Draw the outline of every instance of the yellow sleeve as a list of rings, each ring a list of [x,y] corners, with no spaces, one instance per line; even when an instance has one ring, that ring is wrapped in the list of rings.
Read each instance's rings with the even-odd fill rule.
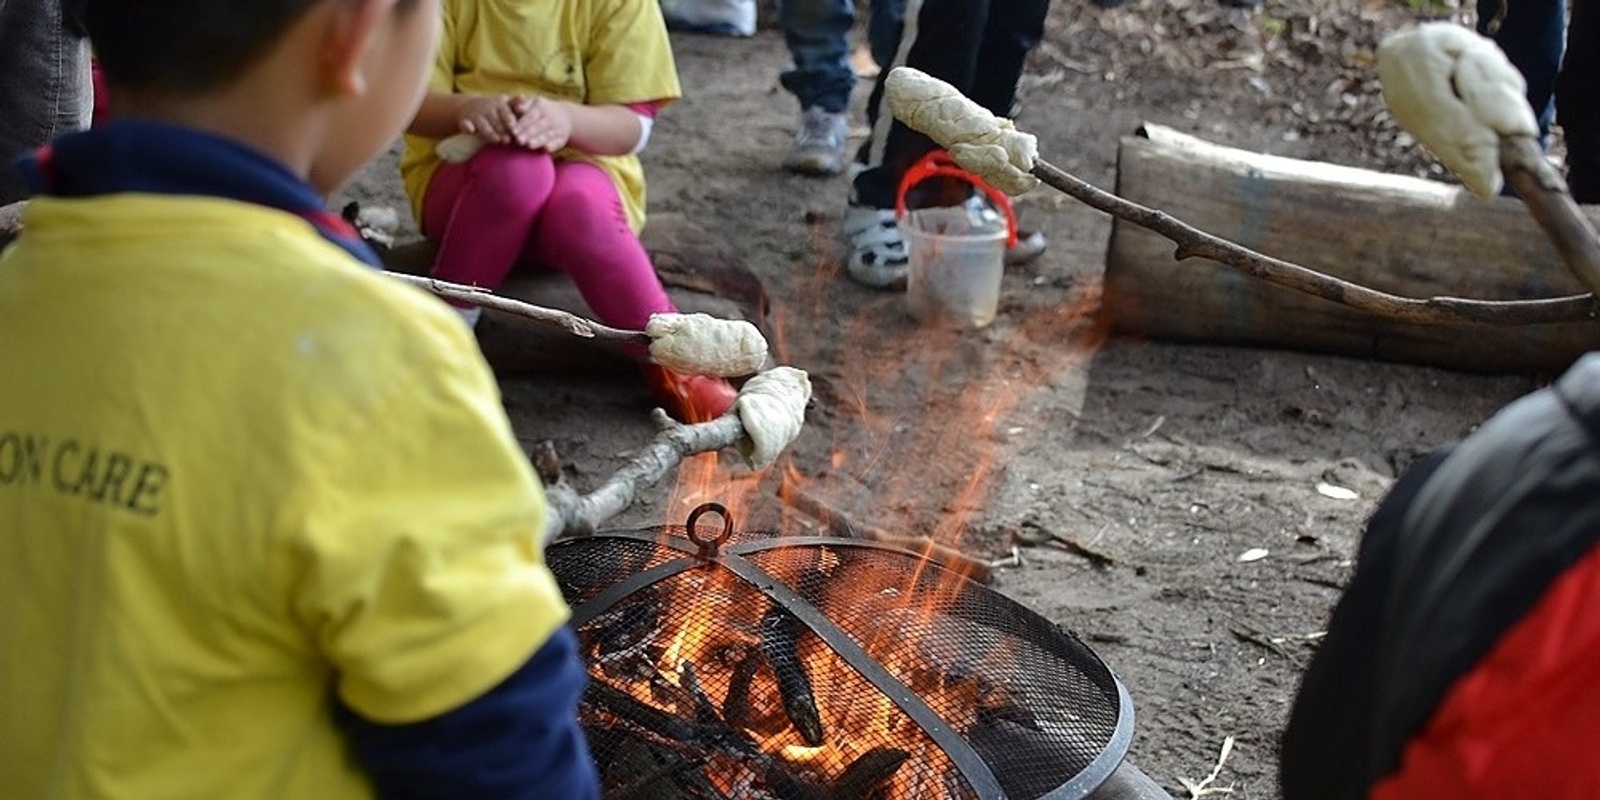
[[[413,218],[420,225],[423,203],[427,187],[441,162],[433,150],[437,140],[405,133],[400,168],[403,187],[409,199]],[[455,68],[454,57],[457,47],[457,32],[461,26],[457,19],[457,13],[470,13],[470,9],[458,9],[459,0],[446,0],[441,5],[442,18],[440,39],[428,80],[428,90],[436,92],[452,94],[455,90]]]
[[[459,28],[472,25],[470,20],[458,20],[459,15],[472,12],[471,3],[463,3],[458,0],[446,0],[441,4],[440,11],[442,16],[440,34],[433,67],[429,79],[429,90],[448,94],[454,91],[455,55],[458,47],[456,34]]]
[[[394,359],[392,391],[367,413],[371,423],[331,451],[297,556],[296,614],[337,673],[337,691],[346,704],[372,721],[391,724],[419,721],[453,709],[491,689],[524,663],[570,615],[544,559],[538,536],[545,512],[542,491],[506,420],[493,379],[458,320],[433,318],[450,313],[441,309],[420,322],[432,325],[434,337],[453,347],[424,347]]]
[[[584,63],[588,105],[604,105],[678,99],[682,93],[668,35],[658,0],[595,0],[599,20],[592,28]]]

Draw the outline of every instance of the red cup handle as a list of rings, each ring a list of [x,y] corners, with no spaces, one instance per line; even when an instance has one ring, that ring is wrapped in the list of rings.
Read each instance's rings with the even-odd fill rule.
[[[982,191],[1003,214],[1007,228],[1007,248],[1015,247],[1018,241],[1017,226],[1014,211],[1008,196],[979,177],[959,167],[945,149],[934,149],[914,164],[904,175],[898,189],[895,208],[897,220],[904,220],[907,213],[906,196],[910,189],[923,181],[933,177],[951,177],[965,182]]]

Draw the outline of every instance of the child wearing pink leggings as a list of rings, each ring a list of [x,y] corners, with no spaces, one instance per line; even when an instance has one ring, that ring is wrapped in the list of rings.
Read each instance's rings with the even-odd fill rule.
[[[657,111],[681,94],[669,42],[657,0],[443,0],[444,29],[427,94],[408,131],[401,173],[422,231],[441,245],[432,275],[443,280],[495,289],[518,262],[568,273],[597,317],[613,327],[642,330],[652,314],[675,312],[637,235],[644,223],[645,186],[638,154],[646,145]],[[722,379],[678,374],[644,363],[645,380],[670,412],[682,421],[697,422],[721,416],[737,396],[732,386]],[[458,133],[474,133],[488,143],[462,164],[445,162],[434,152],[437,141]],[[461,308],[464,317],[475,323],[476,308]]]

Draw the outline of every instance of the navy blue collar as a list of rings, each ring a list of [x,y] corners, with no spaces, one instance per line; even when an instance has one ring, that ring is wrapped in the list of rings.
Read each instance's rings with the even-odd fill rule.
[[[220,197],[274,208],[300,216],[315,227],[326,239],[370,266],[383,267],[377,255],[346,220],[326,208],[323,198],[310,186],[272,157],[230,139],[189,128],[154,122],[125,120],[97,126],[88,131],[61,136],[21,161],[19,168],[36,193],[62,197],[86,197],[127,192]]]

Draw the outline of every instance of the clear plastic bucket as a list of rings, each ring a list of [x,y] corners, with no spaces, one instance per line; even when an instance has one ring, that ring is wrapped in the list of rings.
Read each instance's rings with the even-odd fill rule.
[[[1009,233],[1005,218],[994,214],[980,215],[965,207],[940,207],[909,211],[902,223],[902,230],[907,240],[909,265],[907,295],[910,312],[918,321],[954,328],[977,329],[990,324],[996,316],[1003,272],[1005,250]]]
[[[1006,248],[1015,244],[1015,216],[1006,196],[976,176],[960,168],[945,151],[935,149],[907,170],[897,190],[896,214],[907,243],[909,268],[907,291],[910,313],[921,322],[956,328],[975,329],[989,325],[996,316]],[[958,206],[907,209],[907,193],[921,181],[936,177],[953,178],[973,186],[975,201]]]

